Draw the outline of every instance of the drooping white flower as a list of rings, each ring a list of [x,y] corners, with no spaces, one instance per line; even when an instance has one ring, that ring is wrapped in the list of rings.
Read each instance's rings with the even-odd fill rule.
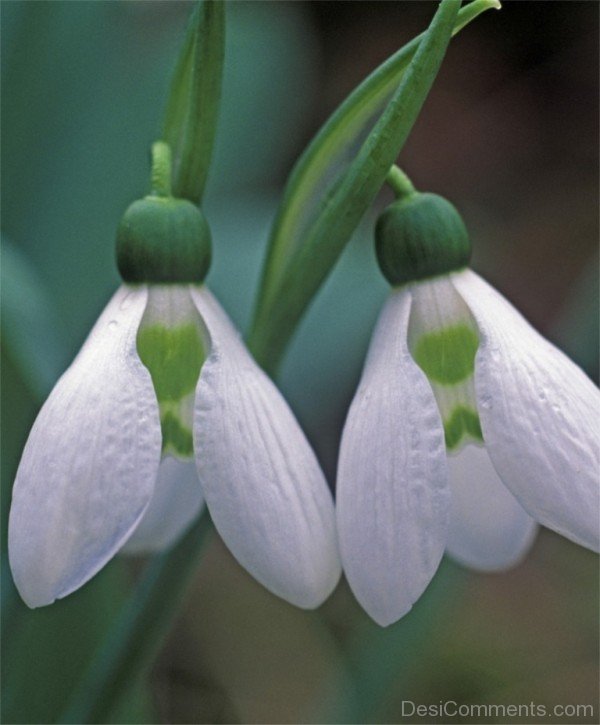
[[[333,501],[315,457],[293,415],[275,386],[255,363],[223,310],[205,286],[185,285],[122,286],[109,303],[74,362],[58,382],[36,420],[24,450],[14,486],[9,526],[9,556],[15,583],[29,607],[45,605],[72,592],[88,580],[120,549],[134,553],[163,549],[173,543],[198,515],[205,498],[217,530],[241,564],[272,592],[302,607],[316,607],[335,587],[340,570],[335,538]]]
[[[274,384],[256,364],[224,311],[202,282],[210,260],[210,235],[205,221],[194,204],[163,195],[152,195],[131,205],[120,226],[117,246],[119,270],[126,283],[118,290],[98,320],[78,356],[58,382],[37,417],[25,447],[15,481],[9,524],[9,557],[15,583],[24,601],[32,608],[48,604],[82,586],[119,551],[134,553],[162,550],[174,543],[197,517],[205,501],[218,532],[239,562],[260,582],[277,595],[303,608],[317,607],[335,587],[341,571],[336,539],[333,500],[314,454],[291,411]],[[155,151],[169,157],[164,144],[156,144]]]
[[[426,246],[417,232],[431,224],[426,215],[433,214],[435,229],[444,237],[455,220],[436,196],[401,218],[388,219],[404,246],[399,251],[378,247],[380,263],[394,283],[398,283],[400,261],[403,274],[419,273],[393,290],[381,314],[372,339],[362,378],[347,418],[341,446],[336,497],[338,532],[344,572],[359,602],[377,623],[388,625],[407,613],[431,580],[445,551],[465,565],[484,571],[500,570],[516,564],[531,546],[538,522],[584,546],[598,551],[600,524],[599,491],[599,449],[600,393],[579,367],[539,335],[505,298],[469,269],[443,274],[435,245]],[[442,264],[463,268],[467,242],[460,232],[455,250]]]

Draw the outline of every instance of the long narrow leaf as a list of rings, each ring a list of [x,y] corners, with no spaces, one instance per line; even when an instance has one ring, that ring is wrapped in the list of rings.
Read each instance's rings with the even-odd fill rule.
[[[148,565],[133,597],[125,607],[96,654],[89,669],[85,672],[73,692],[70,703],[60,719],[59,723],[96,723],[107,722],[128,691],[137,684],[152,662],[170,629],[173,616],[180,606],[195,571],[206,540],[212,529],[209,515],[205,512],[174,549],[156,556]]]
[[[424,39],[430,35],[429,31],[414,39],[381,65],[344,101],[325,124],[297,163],[289,179],[270,237],[269,246],[250,343],[259,361],[268,368],[274,369],[298,320],[337,259],[354,228],[340,238],[338,222],[330,212],[333,204],[339,214],[344,203],[340,195],[350,191],[346,181],[351,172],[360,184],[357,153],[383,118],[384,111],[394,104],[396,112],[387,116],[385,133],[378,132],[379,143],[370,146],[372,154],[384,138],[393,136],[406,138],[428,91],[423,85],[424,95],[417,104],[414,116],[407,114],[404,101],[397,98],[406,70]],[[451,32],[455,34],[485,10],[499,7],[498,0],[475,0],[455,14]],[[315,237],[316,228],[320,228],[323,238],[336,236],[340,241],[327,245],[337,253],[324,255]],[[350,215],[357,223],[371,201],[372,193],[354,200],[356,213]],[[303,288],[295,300],[290,300],[290,279],[297,274],[301,275]],[[302,266],[298,270],[298,262],[306,253],[308,239],[314,240],[308,253],[312,258],[308,275]],[[382,155],[394,161],[402,146],[402,142],[389,145],[392,153]],[[377,183],[367,183],[365,188],[375,187],[375,194],[385,178],[379,172]],[[289,322],[283,330],[275,321],[279,314]],[[436,72],[444,50],[440,57],[429,59]],[[334,229],[322,228],[323,218],[328,218]],[[404,93],[409,87],[403,83]],[[400,127],[407,127],[405,134]]]
[[[206,183],[216,134],[220,101],[224,53],[225,25],[225,3],[218,0],[205,0],[196,6],[190,19],[184,44],[175,70],[165,116],[163,138],[170,144],[173,155],[173,194],[200,204]]]
[[[4,349],[13,360],[34,396],[42,401],[68,362],[65,355],[66,345],[58,314],[48,293],[26,256],[14,245],[3,237],[2,242],[1,288],[2,316],[2,342]]]

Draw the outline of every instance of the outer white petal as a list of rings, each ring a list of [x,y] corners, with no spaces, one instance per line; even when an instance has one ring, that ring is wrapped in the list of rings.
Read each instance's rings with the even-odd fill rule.
[[[481,341],[476,360],[476,387],[479,413],[486,446],[497,473],[527,511],[541,523],[580,544],[598,551],[600,528],[599,482],[599,450],[600,392],[583,372],[561,352],[538,334],[502,296],[473,272],[467,271],[454,276],[454,284],[473,313],[480,330]]]
[[[194,461],[184,461],[168,456],[161,461],[153,497],[141,521],[122,549],[122,553],[133,555],[164,550],[177,541],[189,527],[199,514],[203,506],[204,501]]]
[[[258,580],[275,594],[301,607],[315,608],[328,596],[338,581],[341,568],[337,549],[333,500],[314,454],[288,406],[275,386],[254,362],[223,310],[205,288],[193,287],[192,297],[207,327],[211,340],[210,354],[202,369],[196,392],[194,436],[197,467],[204,495],[217,530],[238,561]]]
[[[445,447],[441,420],[429,382],[410,354],[407,344],[407,332],[411,303],[410,291],[400,290],[392,294],[383,309],[373,336],[360,385],[349,412],[342,438],[336,491],[338,532],[344,571],[356,598],[375,621],[384,626],[395,621],[407,613],[426,588],[436,571],[445,548],[449,505],[449,494]]]
[[[37,417],[24,450],[14,486],[9,525],[9,557],[15,583],[25,602],[32,607],[45,605],[72,592],[86,582],[112,557],[135,528],[151,498],[160,460],[161,438],[157,404],[150,376],[137,356],[136,334],[145,306],[147,294],[146,289],[121,287],[103,312],[76,359],[58,382]]]
[[[515,565],[525,556],[534,541],[538,526],[503,484],[495,470],[484,447],[468,444],[455,455],[450,455],[448,460],[451,492],[451,509],[447,551],[459,563],[481,571],[492,571],[505,569]]]

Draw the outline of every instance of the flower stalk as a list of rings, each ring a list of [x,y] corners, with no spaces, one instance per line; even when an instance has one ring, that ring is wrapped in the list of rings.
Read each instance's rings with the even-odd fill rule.
[[[416,191],[413,184],[405,172],[404,172],[394,164],[390,169],[386,178],[386,181],[394,193],[397,199],[399,199],[413,195]]]
[[[167,198],[172,196],[171,187],[171,167],[172,163],[171,150],[169,145],[162,141],[157,141],[152,146],[151,189],[151,194],[160,197]]]

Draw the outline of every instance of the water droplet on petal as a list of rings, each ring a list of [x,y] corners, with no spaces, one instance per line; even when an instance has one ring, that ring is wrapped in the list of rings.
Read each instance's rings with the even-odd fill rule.
[[[133,292],[129,292],[123,299],[120,304],[120,309],[122,310],[126,310],[132,304],[133,300]]]
[[[115,320],[111,320],[108,324],[109,329],[111,329],[113,330],[117,328],[119,323]]]
[[[481,408],[488,410],[492,408],[492,400],[491,396],[487,395],[483,395],[478,401],[478,406]]]

